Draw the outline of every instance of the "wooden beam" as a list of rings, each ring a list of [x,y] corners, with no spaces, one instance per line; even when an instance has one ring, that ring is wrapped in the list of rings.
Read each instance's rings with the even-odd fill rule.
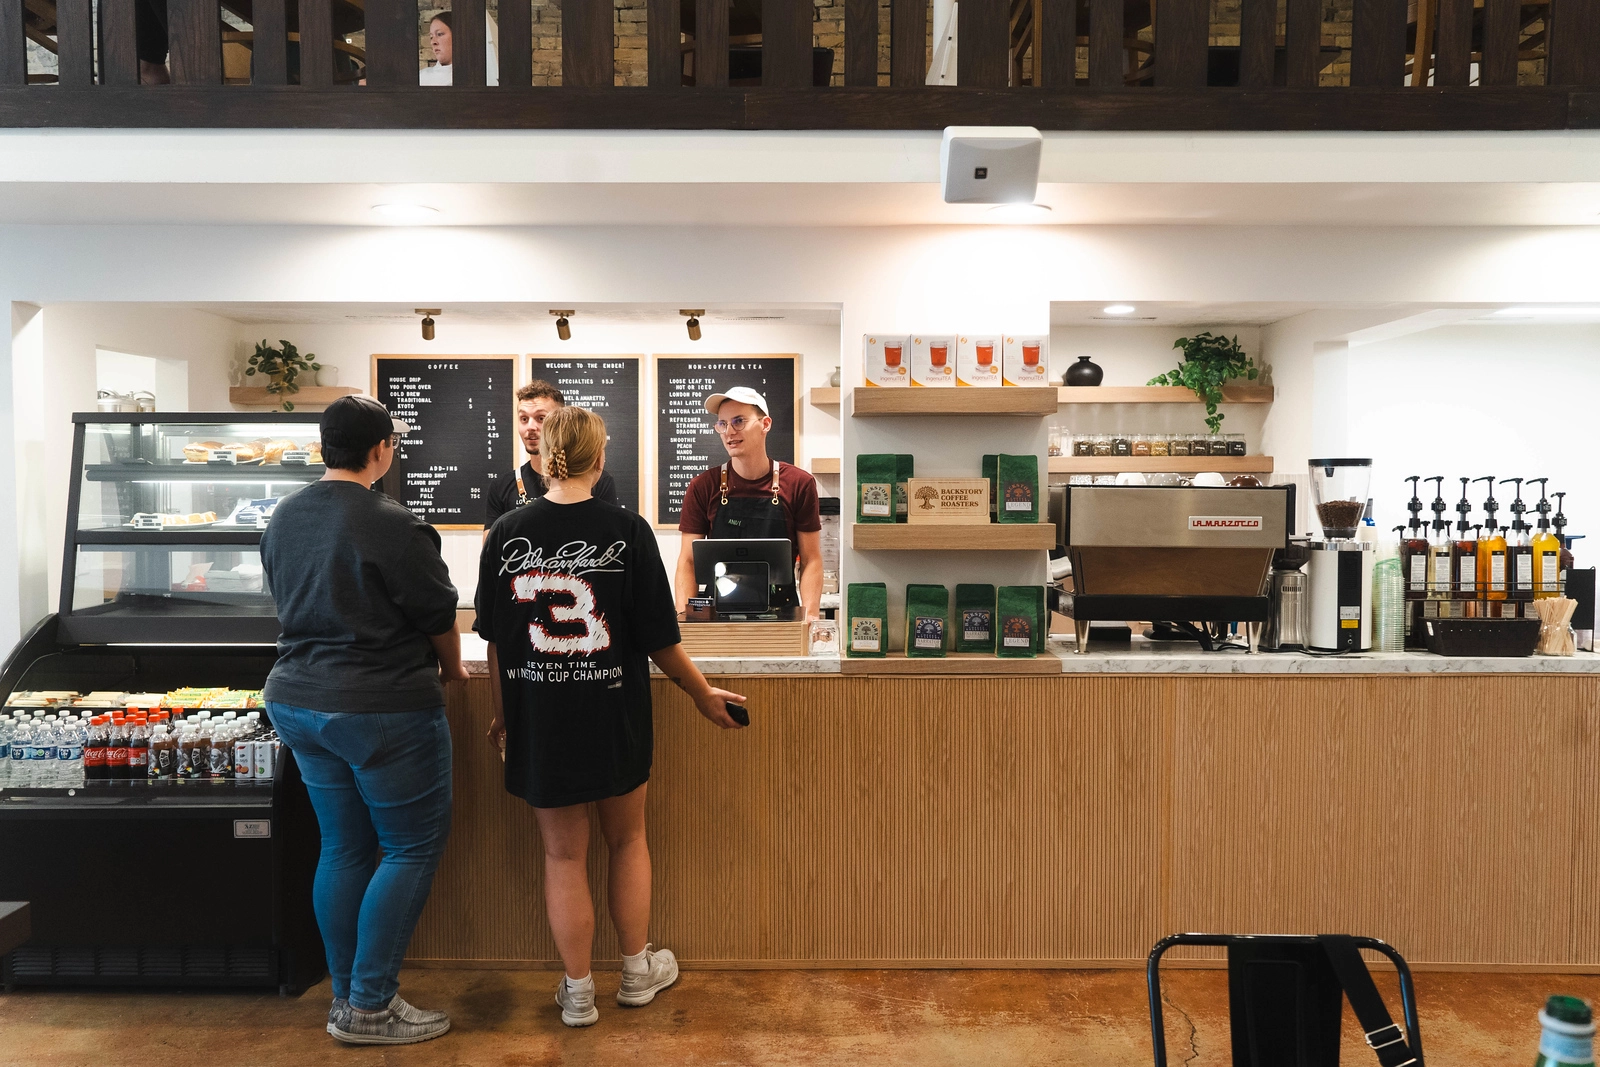
[[[811,0],[762,0],[762,84],[766,87],[789,88],[804,88],[812,85],[811,66],[814,9]]]
[[[1561,86],[1590,86],[1600,84],[1600,0],[1550,0],[1548,19],[1549,84]]]
[[[136,49],[136,37],[135,0],[100,0],[100,79],[103,86],[129,87],[139,85],[139,72]]]
[[[1154,0],[1156,9],[1155,58],[1155,82],[1158,87],[1189,88],[1204,87],[1206,79],[1209,3],[1205,0]]]
[[[957,82],[959,86],[981,88],[1005,88],[1007,84],[1008,30],[1009,13],[1007,0],[961,0],[957,8]]]
[[[1240,87],[1259,89],[1271,87],[1275,79],[1277,0],[1243,0],[1241,8],[1240,39]]]
[[[1406,50],[1407,0],[1354,0],[1352,38],[1351,85],[1359,87],[1393,87],[1403,85]]]
[[[298,20],[300,68],[300,85],[306,88],[325,88],[332,86],[333,54],[330,0],[298,0]],[[381,79],[376,83],[372,83],[374,35],[369,21],[366,39],[367,75],[370,85],[389,87],[386,80]]]
[[[1484,0],[1482,57],[1479,82],[1481,86],[1515,86],[1517,82],[1517,55],[1520,33],[1521,0]]]
[[[923,86],[927,75],[928,4],[925,0],[890,0],[891,26],[890,82],[892,87],[909,88]]]
[[[70,87],[88,87],[94,83],[93,41],[94,37],[93,16],[91,0],[57,0],[56,23],[58,54],[58,84]],[[220,57],[220,40],[218,46]]]
[[[1434,84],[1438,86],[1465,86],[1469,84],[1474,11],[1473,0],[1439,0]]]
[[[367,80],[370,87],[394,89],[416,88],[419,83],[419,23],[418,0],[365,0]],[[327,57],[318,57],[318,62],[326,62],[330,83],[332,67],[331,23],[324,12],[318,16],[327,28]],[[454,58],[458,63],[463,49],[460,45],[461,28],[452,26],[456,41]],[[302,70],[307,59],[305,52],[311,45],[305,39],[306,28],[302,22]],[[328,0],[301,0],[303,14],[308,2],[317,4],[325,13]],[[482,27],[477,31],[480,49]]]
[[[1412,88],[1426,88],[1432,68],[1435,42],[1436,13],[1440,0],[1415,0],[1416,20],[1413,29],[1413,46],[1410,84]]]
[[[872,87],[877,85],[878,69],[878,0],[845,0],[844,81],[845,86]]]
[[[1036,7],[1038,13],[1037,24],[1034,29],[1035,85],[1060,89],[1072,89],[1076,81],[1077,9],[1075,0],[1041,0]]]
[[[217,0],[167,0],[170,75],[174,84],[205,86],[221,84],[221,62],[220,17]]]
[[[251,22],[253,31],[252,52],[252,84],[262,86],[281,86],[287,83],[287,30],[285,0],[253,0]]]
[[[486,36],[484,0],[452,0],[452,30],[453,40],[452,63],[452,86],[470,88],[483,87],[486,83]]]
[[[696,6],[694,74],[696,88],[727,88],[728,77],[729,0],[693,0]]]
[[[1103,89],[1119,89],[1123,88],[1124,53],[1124,0],[1090,0],[1089,82],[1092,87]]]
[[[563,85],[572,87],[599,88],[612,86],[614,82],[614,59],[615,17],[613,0],[562,0],[562,57]]]
[[[1286,19],[1286,87],[1306,89],[1318,87],[1321,67],[1322,0],[1287,0]]]
[[[682,34],[682,0],[647,0],[647,23],[648,59],[647,82],[651,89],[676,89],[682,86],[683,67]],[[527,0],[519,0],[519,4],[525,4]]]
[[[4,0],[0,5],[0,86],[27,86],[27,36],[24,29],[24,12],[21,0]]]

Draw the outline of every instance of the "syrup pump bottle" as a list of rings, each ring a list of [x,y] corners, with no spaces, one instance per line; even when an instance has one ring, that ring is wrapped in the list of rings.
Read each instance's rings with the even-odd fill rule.
[[[1529,484],[1541,484],[1541,498],[1534,509],[1538,515],[1537,528],[1530,541],[1533,572],[1533,595],[1535,599],[1553,598],[1562,595],[1560,562],[1561,542],[1551,531],[1550,515],[1551,507],[1546,491],[1548,478],[1528,479]]]
[[[1499,506],[1493,495],[1494,475],[1472,480],[1487,482],[1489,495],[1484,504],[1486,537],[1480,532],[1477,549],[1478,593],[1480,600],[1503,601],[1507,598],[1506,541],[1494,519]]]
[[[1413,494],[1408,505],[1410,516],[1408,526],[1398,526],[1394,528],[1400,535],[1400,559],[1404,585],[1404,598],[1408,601],[1419,601],[1427,598],[1427,570],[1429,555],[1429,545],[1422,532],[1421,514],[1423,505],[1417,493],[1420,476],[1411,476],[1406,479],[1412,483]]]
[[[1571,549],[1571,539],[1564,532],[1567,522],[1563,512],[1565,491],[1552,494],[1557,500],[1556,514],[1553,521],[1556,536],[1561,546],[1559,561],[1560,568],[1559,572],[1560,590],[1564,591],[1567,586],[1568,575],[1574,564],[1574,559]]]
[[[1527,509],[1521,498],[1522,478],[1501,479],[1500,484],[1515,483],[1515,497],[1509,508],[1513,518],[1507,545],[1508,599],[1519,602],[1532,601],[1534,582],[1532,549],[1529,534],[1531,527],[1522,519]]]
[[[1461,477],[1462,496],[1455,509],[1459,516],[1456,526],[1457,537],[1452,544],[1451,554],[1452,596],[1455,601],[1469,602],[1476,600],[1476,567],[1477,537],[1468,537],[1468,533],[1476,528],[1468,522],[1472,508],[1467,497],[1468,477]],[[1466,613],[1463,609],[1456,617]]]
[[[1436,482],[1436,495],[1431,507],[1433,518],[1430,531],[1428,573],[1427,580],[1428,600],[1449,600],[1451,595],[1451,543],[1449,537],[1449,524],[1444,518],[1447,506],[1442,496],[1443,475],[1424,479]]]

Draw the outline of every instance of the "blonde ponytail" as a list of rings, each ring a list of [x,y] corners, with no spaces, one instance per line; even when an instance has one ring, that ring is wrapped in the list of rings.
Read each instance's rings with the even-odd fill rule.
[[[586,408],[562,407],[547,417],[540,430],[542,473],[548,482],[584,476],[600,464],[606,440],[605,426],[602,418]]]

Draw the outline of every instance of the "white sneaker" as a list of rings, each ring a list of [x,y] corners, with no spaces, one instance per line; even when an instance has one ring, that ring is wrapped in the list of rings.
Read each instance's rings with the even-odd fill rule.
[[[679,967],[674,955],[670,950],[654,950],[647,944],[645,951],[646,970],[641,973],[630,973],[624,969],[617,997],[617,1004],[627,1007],[636,1007],[649,1004],[658,992],[674,984],[679,976]]]
[[[556,1003],[561,1009],[562,1022],[571,1027],[584,1027],[592,1025],[599,1019],[599,1013],[595,1003],[595,993],[592,975],[581,983],[574,983],[567,976],[563,975],[555,995]]]

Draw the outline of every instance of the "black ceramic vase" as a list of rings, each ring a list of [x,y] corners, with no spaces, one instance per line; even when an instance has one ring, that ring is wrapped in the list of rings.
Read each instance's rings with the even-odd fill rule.
[[[1064,385],[1069,386],[1099,386],[1103,378],[1103,369],[1092,361],[1089,355],[1080,355],[1077,363],[1070,366],[1064,374]]]

